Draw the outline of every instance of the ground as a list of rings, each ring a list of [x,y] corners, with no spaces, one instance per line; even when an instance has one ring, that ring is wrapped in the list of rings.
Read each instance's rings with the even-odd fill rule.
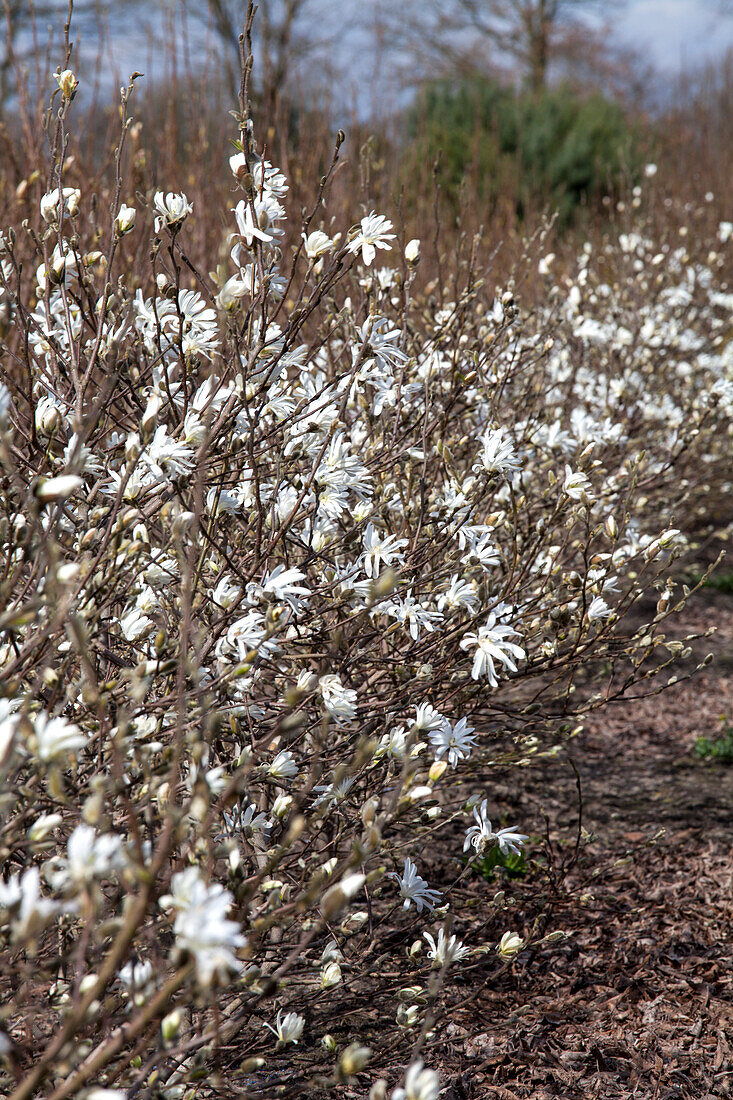
[[[549,913],[536,914],[546,932],[564,930],[566,939],[526,951],[505,972],[476,992],[466,986],[455,999],[439,1048],[448,1087],[442,1098],[590,1098],[663,1100],[733,1096],[733,956],[731,934],[733,867],[733,764],[700,759],[693,750],[698,737],[717,737],[723,715],[733,724],[733,595],[706,588],[693,598],[676,629],[677,636],[717,628],[715,637],[696,641],[686,667],[712,650],[716,660],[692,679],[646,700],[625,702],[594,716],[568,751],[580,776],[584,838],[577,860],[557,892]],[[565,756],[526,770],[507,770],[493,792],[508,820],[541,834],[545,814],[558,861],[572,862],[578,805],[575,773]],[[534,918],[531,885],[526,879],[509,885],[517,901],[506,913],[524,912],[528,930]]]

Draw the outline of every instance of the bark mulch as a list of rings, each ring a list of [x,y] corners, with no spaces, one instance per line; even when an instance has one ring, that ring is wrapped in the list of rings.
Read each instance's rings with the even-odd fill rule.
[[[732,1097],[733,1093],[733,856],[733,765],[700,760],[693,751],[697,738],[718,736],[723,715],[733,724],[733,596],[706,589],[697,596],[678,626],[682,635],[718,626],[716,637],[694,643],[691,663],[712,649],[717,659],[693,680],[675,685],[660,696],[622,703],[595,716],[568,749],[580,776],[584,833],[577,860],[558,889],[545,931],[564,930],[566,939],[525,951],[506,972],[455,999],[449,1023],[442,1030],[431,1064],[440,1061],[447,1086],[441,1098],[606,1098],[610,1100]],[[548,830],[556,863],[572,863],[577,827],[577,779],[567,759],[558,758],[528,769],[507,770],[493,788],[498,814],[536,834]],[[524,915],[527,933],[533,921],[531,882],[520,880],[503,887],[514,895],[515,905],[507,908],[507,922]],[[487,901],[499,886],[487,884]]]

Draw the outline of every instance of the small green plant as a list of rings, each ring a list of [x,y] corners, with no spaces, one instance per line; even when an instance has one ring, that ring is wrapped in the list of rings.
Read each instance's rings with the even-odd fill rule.
[[[519,853],[509,852],[503,853],[498,846],[492,848],[479,859],[473,859],[472,865],[478,873],[488,881],[492,881],[497,868],[502,868],[510,879],[524,878],[528,871],[528,867],[524,851]]]
[[[720,735],[712,738],[700,737],[695,741],[694,751],[696,755],[702,759],[707,759],[727,764],[733,763],[733,727],[724,722]]]

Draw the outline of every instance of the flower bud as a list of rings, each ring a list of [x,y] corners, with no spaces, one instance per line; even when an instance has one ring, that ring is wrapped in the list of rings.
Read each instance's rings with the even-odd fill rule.
[[[79,82],[72,70],[67,69],[55,74],[55,79],[64,97],[67,101],[71,101],[74,97],[78,88]]]
[[[437,782],[445,772],[448,766],[448,761],[444,760],[434,761],[429,770],[429,779],[433,782]]]
[[[417,264],[420,259],[420,239],[411,239],[405,247],[405,258],[409,264]]]
[[[115,220],[115,226],[117,233],[121,236],[131,231],[134,227],[136,216],[136,209],[123,203],[120,208]]]
[[[419,1006],[415,1005],[399,1005],[396,1017],[396,1023],[401,1027],[406,1028],[414,1026],[418,1022],[419,1016]]]
[[[62,816],[58,813],[41,815],[30,827],[27,832],[27,838],[30,843],[34,845],[43,842],[62,822]]]
[[[339,963],[335,961],[331,961],[322,968],[320,975],[321,986],[324,990],[340,983],[342,979],[342,973]]]
[[[63,475],[50,479],[40,478],[34,489],[34,495],[39,502],[48,503],[66,499],[84,485],[83,479],[75,475]]]
[[[609,538],[613,540],[617,539],[618,535],[618,526],[615,517],[609,513],[604,522],[604,528]]]
[[[361,818],[364,825],[368,827],[374,823],[379,803],[377,798],[372,796],[363,804],[361,811]]]
[[[337,1048],[336,1040],[334,1038],[331,1034],[325,1034],[321,1039],[321,1043],[324,1048],[330,1052],[334,1053]]]
[[[371,1050],[357,1043],[353,1043],[343,1051],[339,1063],[339,1067],[343,1075],[347,1077],[354,1076],[363,1070],[368,1063],[371,1056]]]
[[[674,546],[680,534],[680,530],[671,528],[663,531],[659,538],[659,542],[662,549],[669,549]]]
[[[502,937],[497,949],[500,956],[504,959],[511,959],[521,952],[524,947],[524,941],[519,935],[508,930]]]
[[[351,899],[358,893],[365,881],[365,875],[358,873],[347,876],[340,882],[333,885],[325,892],[321,904],[321,912],[325,920],[330,921],[336,918]]]
[[[288,814],[293,804],[293,800],[292,796],[284,794],[279,794],[273,803],[272,810],[273,815],[280,820],[284,819]]]
[[[176,1008],[164,1017],[161,1023],[161,1033],[163,1041],[166,1045],[171,1043],[178,1037],[183,1020],[183,1014],[181,1010]]]
[[[52,398],[47,396],[40,399],[36,407],[34,416],[36,431],[40,434],[47,436],[52,436],[58,429],[61,423],[61,413],[59,409],[55,404]]]
[[[154,392],[148,400],[141,422],[141,429],[144,437],[149,435],[155,426],[162,403],[161,398]]]

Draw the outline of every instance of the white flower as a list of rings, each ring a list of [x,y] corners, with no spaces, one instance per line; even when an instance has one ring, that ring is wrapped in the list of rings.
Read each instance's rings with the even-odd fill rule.
[[[418,912],[425,908],[432,912],[436,904],[442,897],[440,892],[429,888],[427,883],[417,872],[415,863],[407,856],[404,865],[404,870],[402,876],[394,872],[389,873],[388,877],[394,878],[399,884],[401,896],[405,899],[403,908],[408,909],[414,900]]]
[[[412,239],[406,244],[404,252],[405,258],[409,264],[415,264],[420,258],[420,239]]]
[[[137,1006],[144,1004],[151,992],[153,984],[153,966],[149,960],[137,961],[129,960],[118,972],[118,977],[126,992]]]
[[[10,417],[10,410],[12,406],[12,402],[9,389],[5,384],[0,382],[0,427],[4,428],[8,426]],[[0,299],[3,297],[0,293]]]
[[[289,781],[295,778],[298,774],[298,768],[292,753],[288,750],[280,750],[267,768],[267,774],[276,779]]]
[[[589,621],[601,620],[609,617],[612,612],[605,600],[601,597],[595,597],[591,602],[586,613]]]
[[[646,178],[653,178],[657,174],[658,168],[655,163],[646,163],[644,170],[644,174]]]
[[[727,243],[733,236],[733,222],[727,221],[723,221],[719,223],[718,230],[718,239],[723,244]]]
[[[122,203],[115,220],[115,226],[119,235],[123,235],[129,232],[134,228],[136,217],[136,209],[127,205]]]
[[[573,471],[569,465],[565,465],[565,477],[563,485],[563,490],[570,498],[584,503],[588,503],[592,495],[592,486],[590,480],[580,471]]]
[[[302,1035],[304,1027],[305,1021],[303,1017],[294,1012],[287,1013],[283,1017],[282,1010],[279,1010],[276,1018],[275,1027],[265,1024],[276,1036],[281,1043],[286,1044],[290,1043],[297,1044]]]
[[[478,460],[472,468],[476,472],[484,471],[505,473],[520,469],[521,465],[511,442],[506,436],[502,428],[488,430],[481,439],[482,449],[479,453]]]
[[[177,947],[194,957],[198,981],[204,986],[210,986],[215,979],[224,981],[230,973],[241,970],[241,964],[232,952],[246,945],[248,939],[241,933],[240,924],[225,918],[233,899],[231,894],[218,883],[207,885],[197,867],[190,867],[172,876],[171,882],[172,894],[160,899],[160,906],[177,910],[173,928]]]
[[[519,935],[510,931],[506,931],[502,937],[497,949],[501,957],[508,960],[515,957],[524,948],[524,941]]]
[[[415,706],[416,712],[414,727],[419,731],[432,731],[440,729],[446,722],[445,717],[440,713],[427,701]]]
[[[267,574],[262,582],[262,588],[264,592],[273,596],[279,601],[287,602],[296,612],[300,609],[304,601],[301,597],[307,597],[311,594],[309,589],[297,583],[305,578],[305,574],[296,568],[288,568],[281,564]]]
[[[40,815],[29,828],[26,835],[31,844],[38,844],[47,838],[58,826],[62,824],[63,819],[61,815],[57,813]]]
[[[437,968],[462,959],[471,953],[454,934],[446,937],[445,932],[441,927],[437,942],[428,931],[422,934],[431,946],[427,956],[434,961]]]
[[[350,721],[355,715],[357,711],[357,691],[345,687],[337,675],[328,674],[319,678],[318,686],[322,696],[324,705],[330,716],[338,722]]]
[[[483,799],[479,807],[474,807],[473,814],[476,824],[467,829],[463,850],[465,851],[472,846],[478,854],[482,855],[487,847],[496,845],[504,856],[509,852],[520,856],[522,847],[529,836],[516,832],[516,827],[507,827],[494,831],[490,820],[487,814],[487,799]]]
[[[239,152],[228,157],[231,170],[234,176],[238,178],[247,168],[246,160],[244,152]]]
[[[84,485],[83,479],[75,475],[62,475],[49,479],[40,479],[34,489],[34,494],[37,500],[42,503],[47,503],[66,499],[72,495]]]
[[[255,239],[265,243],[273,242],[274,237],[272,233],[268,233],[261,229],[252,210],[249,200],[242,199],[234,209],[238,230],[245,244],[250,247]]]
[[[83,748],[87,742],[87,735],[76,726],[62,717],[51,718],[42,712],[34,718],[34,729],[37,747],[36,751],[39,758],[45,762],[53,761],[66,754],[73,753]]]
[[[150,634],[155,628],[154,622],[145,615],[141,609],[137,607],[133,607],[120,618],[119,623],[122,634],[125,639],[130,642],[138,642]]]
[[[410,591],[403,597],[397,597],[392,601],[378,605],[377,610],[385,613],[402,623],[407,627],[411,636],[416,642],[419,638],[421,629],[431,632],[435,631],[436,625],[443,617],[441,612],[428,609],[415,599]]]
[[[68,68],[55,74],[54,77],[63,95],[68,100],[72,100],[78,87],[79,82],[73,71]]]
[[[518,635],[516,630],[507,624],[497,621],[496,611],[492,611],[485,626],[480,627],[477,633],[473,632],[466,634],[459,644],[463,650],[476,645],[472,670],[472,679],[477,680],[486,675],[491,686],[497,688],[498,682],[494,661],[498,660],[510,671],[516,671],[517,667],[513,659],[521,660],[526,656],[525,651],[516,643],[509,641],[510,637]]]
[[[479,608],[479,599],[475,583],[462,578],[457,574],[453,574],[448,589],[439,596],[436,602],[439,610],[443,612],[463,608],[473,612]],[[492,564],[498,564],[500,559],[492,553]]]
[[[36,934],[46,927],[59,910],[58,904],[42,896],[40,888],[40,873],[37,867],[29,867],[21,876],[17,875],[11,876],[7,883],[0,879],[0,928],[4,922],[2,910],[6,910],[10,918],[12,940],[24,940]]]
[[[172,228],[178,227],[192,211],[193,207],[184,193],[169,193],[164,195],[163,191],[157,191],[154,197],[154,207],[159,212],[155,219],[155,232],[157,233],[165,226]]]
[[[40,201],[40,211],[43,218],[47,223],[57,224],[60,216],[60,207],[63,206],[63,213],[74,217],[78,213],[81,196],[81,190],[65,186],[60,193],[58,188],[43,195]]]
[[[320,979],[322,988],[326,989],[336,985],[341,982],[342,978],[341,968],[338,962],[332,961],[326,964],[321,970]]]
[[[440,1079],[438,1073],[424,1067],[422,1061],[417,1061],[410,1066],[406,1075],[404,1087],[398,1087],[393,1090],[391,1100],[437,1100],[440,1090]]]
[[[97,837],[93,828],[85,824],[79,824],[69,838],[67,845],[66,881],[75,885],[84,885],[99,877],[105,877],[124,866],[124,859],[121,836],[113,834],[104,834]]]
[[[362,559],[364,571],[368,577],[377,577],[382,563],[389,565],[394,561],[403,562],[404,556],[399,549],[408,545],[408,539],[400,539],[392,535],[381,536],[370,521],[363,536],[364,553]]]
[[[460,760],[470,758],[472,749],[477,747],[475,739],[472,735],[475,729],[469,726],[465,718],[461,718],[454,726],[446,719],[439,728],[430,731],[430,740],[435,750],[435,759],[439,760],[447,753],[451,768],[455,768]]]
[[[303,233],[304,248],[308,259],[312,261],[316,260],[333,249],[335,243],[322,230],[317,230],[312,232],[307,236]]]
[[[250,288],[249,284],[237,276],[233,276],[226,281],[217,295],[215,300],[218,307],[226,312],[234,312],[239,306],[241,299],[250,292]]]
[[[368,267],[373,262],[377,248],[390,250],[392,246],[386,242],[394,239],[395,234],[391,232],[393,228],[392,222],[384,216],[372,212],[361,220],[360,228],[357,228],[347,247],[349,252],[354,253],[361,251],[363,261]]]

